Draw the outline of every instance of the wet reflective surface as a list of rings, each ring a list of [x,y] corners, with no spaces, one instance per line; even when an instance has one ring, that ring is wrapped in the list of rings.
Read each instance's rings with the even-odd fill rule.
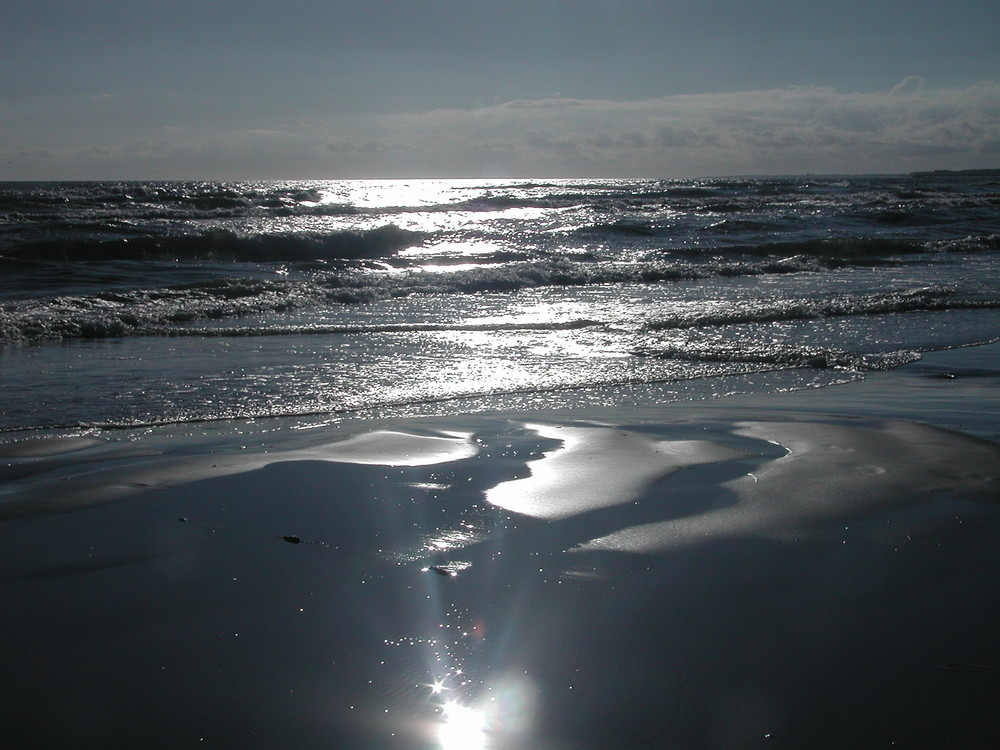
[[[412,748],[416,749],[829,747],[931,744],[984,747],[1000,733],[993,708],[1000,697],[995,631],[1000,503],[995,480],[1000,448],[983,442],[927,428],[890,431],[878,420],[739,421],[708,410],[668,423],[535,422],[481,417],[452,418],[447,425],[411,423],[376,432],[387,452],[376,461],[378,437],[345,440],[283,455],[275,437],[266,463],[158,489],[77,511],[21,516],[2,523],[2,722],[28,737],[20,747]],[[89,443],[39,475],[7,484],[19,491],[32,481],[70,488],[82,476],[127,468],[115,481],[138,486],[162,458],[103,459]],[[561,511],[541,517],[490,502],[513,486]],[[906,471],[912,449],[933,444],[943,466]],[[821,494],[848,465],[857,467],[852,498]],[[787,490],[773,514],[758,513],[747,523],[746,508],[765,506],[774,488]],[[583,499],[575,462],[596,463],[587,485],[602,490]],[[637,470],[655,455],[686,456],[645,475]],[[820,500],[823,511],[797,509],[796,500]],[[883,452],[844,458],[876,441]],[[393,465],[401,445],[411,451],[407,465]],[[887,496],[886,476],[906,490]]]
[[[0,313],[0,431],[85,425],[126,425],[324,414],[506,396],[521,411],[558,399],[571,405],[575,389],[670,382],[703,398],[729,393],[731,378],[755,374],[753,393],[812,387],[854,379],[913,360],[921,351],[995,340],[1000,306],[1000,224],[996,181],[988,176],[910,176],[760,179],[547,181],[390,180],[229,183],[67,183],[7,184],[0,224]]]

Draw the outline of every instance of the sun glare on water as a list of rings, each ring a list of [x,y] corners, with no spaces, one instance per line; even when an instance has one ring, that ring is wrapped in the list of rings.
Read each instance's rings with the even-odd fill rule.
[[[440,745],[440,750],[483,750],[487,747],[486,722],[485,717],[482,712],[470,707],[454,702],[446,702],[443,707],[443,721],[438,730],[438,738]]]
[[[526,746],[534,721],[537,693],[529,678],[523,677],[502,679],[470,703],[448,698],[440,703],[439,723],[436,729],[438,750],[487,750],[499,746]],[[431,684],[433,694],[442,695],[448,688],[442,682]]]

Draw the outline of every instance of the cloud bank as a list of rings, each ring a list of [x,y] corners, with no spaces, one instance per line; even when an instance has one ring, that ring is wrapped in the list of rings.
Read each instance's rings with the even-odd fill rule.
[[[983,82],[966,88],[928,89],[918,77],[909,77],[885,92],[847,93],[825,87],[799,86],[768,90],[671,96],[637,101],[587,100],[562,98],[510,101],[474,109],[444,109],[322,121],[270,123],[256,128],[195,132],[167,125],[153,135],[95,147],[44,148],[32,143],[15,144],[0,152],[0,163],[7,179],[302,178],[391,177],[572,177],[605,176],[666,178],[740,174],[901,172],[929,169],[1000,167],[1000,82]]]

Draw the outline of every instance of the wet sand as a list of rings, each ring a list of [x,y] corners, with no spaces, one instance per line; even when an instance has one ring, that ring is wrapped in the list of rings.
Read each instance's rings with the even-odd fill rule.
[[[469,414],[299,429],[291,421],[257,430],[253,438],[171,431],[34,438],[0,447],[0,485],[2,724],[17,748],[516,748],[995,747],[1000,740],[1000,643],[994,635],[1000,608],[1000,357],[995,346],[929,355],[922,363],[858,383],[815,391],[680,404],[529,414]]]

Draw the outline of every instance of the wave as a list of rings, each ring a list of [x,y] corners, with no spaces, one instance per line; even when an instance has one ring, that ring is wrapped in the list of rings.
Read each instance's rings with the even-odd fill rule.
[[[101,291],[95,294],[58,296],[9,301],[0,308],[0,342],[26,342],[63,339],[104,338],[151,335],[270,335],[298,333],[348,332],[335,327],[285,327],[279,323],[254,333],[238,328],[205,330],[192,328],[199,321],[219,321],[251,315],[327,309],[332,306],[367,303],[413,295],[443,295],[510,292],[541,287],[578,287],[613,284],[651,284],[703,279],[789,273],[813,269],[810,260],[799,258],[786,261],[747,263],[632,263],[578,262],[562,257],[529,262],[513,262],[445,272],[416,270],[378,271],[347,268],[316,273],[305,279],[221,278],[151,289]],[[704,310],[657,319],[644,324],[648,331],[813,319],[826,317],[1000,308],[998,298],[961,297],[944,288],[926,288],[859,297],[805,298]]]
[[[604,234],[650,237],[663,236],[670,230],[653,221],[623,219],[607,223],[600,223],[575,229],[572,234],[586,237],[591,236],[599,236]]]
[[[987,234],[948,239],[930,240],[919,238],[889,237],[858,237],[824,238],[790,241],[767,242],[758,244],[736,244],[728,246],[711,246],[695,248],[671,248],[663,251],[673,254],[785,258],[791,260],[797,258],[810,258],[815,260],[818,267],[833,269],[849,266],[879,265],[894,262],[903,256],[945,252],[965,253],[988,252],[1000,250],[1000,234]]]
[[[1000,250],[1000,234],[972,235],[960,238],[939,240],[928,242],[926,246],[928,251],[933,252],[958,253],[966,253],[987,252]]]
[[[149,328],[145,335],[175,337],[224,338],[315,335],[367,335],[384,333],[457,332],[542,331],[561,331],[603,326],[603,322],[587,319],[544,322],[434,323],[419,323],[352,325],[321,324],[208,327],[188,328]]]
[[[228,207],[254,205],[274,206],[294,202],[320,202],[324,197],[321,189],[301,183],[180,182],[168,181],[126,182],[78,182],[4,183],[0,189],[0,209],[9,209],[19,206],[41,206],[73,204],[88,207],[131,204],[186,204],[207,207]]]
[[[219,326],[182,327],[167,325],[157,325],[153,315],[144,317],[134,314],[79,316],[64,319],[58,324],[49,325],[45,331],[27,329],[20,332],[23,341],[33,333],[43,334],[48,339],[59,332],[61,338],[79,338],[88,339],[142,336],[180,338],[231,338],[324,335],[371,335],[384,333],[461,332],[538,331],[563,331],[602,326],[602,322],[588,319],[548,322],[474,323],[429,323],[346,325],[331,324]],[[197,319],[193,310],[186,313],[167,313],[161,319],[174,323],[182,323]],[[4,327],[0,322],[0,343],[3,339]]]
[[[46,222],[69,213],[124,220],[186,220],[252,217],[334,216],[373,212],[387,214],[415,211],[493,211],[519,207],[557,209],[575,206],[592,206],[595,210],[659,208],[668,205],[692,207],[735,199],[736,183],[701,184],[613,181],[593,183],[536,183],[471,187],[455,186],[456,190],[481,193],[472,198],[457,194],[457,201],[428,206],[422,202],[370,209],[360,208],[347,201],[332,202],[331,186],[305,183],[8,183],[0,187],[0,216],[9,221]],[[793,189],[789,186],[778,189],[778,193]]]
[[[787,369],[791,368],[840,369],[861,372],[865,371],[886,370],[920,359],[919,353],[911,350],[869,353],[860,353],[817,347],[798,347],[778,346],[771,344],[752,346],[697,344],[687,343],[660,347],[644,347],[632,351],[635,355],[690,362],[760,365],[768,368]]]
[[[660,319],[646,324],[650,330],[683,329],[699,327],[798,321],[825,318],[917,312],[930,312],[967,309],[1000,309],[1000,299],[971,299],[954,297],[952,290],[931,288],[860,297],[844,297],[829,299],[802,299],[784,300],[778,303],[762,302],[750,306],[695,312]]]
[[[443,273],[422,272],[382,273],[355,271],[317,274],[307,280],[244,279],[219,279],[157,289],[109,291],[91,295],[50,297],[8,302],[0,308],[0,342],[26,342],[63,339],[106,338],[164,334],[166,329],[203,320],[220,320],[256,314],[323,308],[333,305],[366,303],[416,294],[462,294],[515,291],[519,289],[558,285],[579,285],[636,279],[634,273],[597,271],[561,260],[544,263],[520,263]]]
[[[0,264],[16,262],[87,262],[117,260],[159,260],[273,262],[325,260],[344,260],[386,257],[406,248],[421,244],[425,238],[424,234],[403,229],[391,224],[365,231],[309,232],[257,234],[244,235],[227,229],[214,228],[198,233],[113,237],[93,236],[97,229],[94,225],[82,224],[73,227],[76,237],[51,240],[22,241],[4,249],[0,255]],[[123,229],[122,225],[103,224],[99,226],[106,233]]]
[[[939,205],[944,208],[997,205],[1000,196],[985,185],[957,192],[951,187],[909,178],[885,179],[856,177],[846,181],[824,177],[801,178],[716,178],[691,181],[673,180],[568,180],[480,184],[456,182],[451,188],[459,203],[445,203],[442,207],[468,206],[539,205],[545,206],[627,200],[651,205],[724,206],[732,204],[748,210],[799,201],[806,197],[821,197],[825,203],[892,211]],[[350,195],[352,181],[254,182],[125,182],[33,183],[0,183],[0,214],[19,212],[50,214],[70,210],[122,212],[160,210],[186,216],[228,214],[237,215],[276,211],[307,212],[314,210],[357,211],[349,202],[329,203],[334,196]],[[426,209],[426,204],[418,200],[418,205],[397,205],[393,210]],[[478,192],[476,199],[465,197]]]
[[[826,238],[797,241],[787,241],[771,242],[749,245],[735,245],[722,248],[712,248],[713,251],[750,256],[765,256],[782,257],[807,256],[833,264],[852,260],[877,259],[922,252],[925,246],[920,241],[895,238],[846,237],[844,238]]]
[[[160,183],[60,183],[50,184],[9,185],[0,191],[0,227],[5,224],[31,232],[34,225],[43,225],[46,232],[68,228],[60,225],[67,218],[87,217],[91,222],[112,225],[117,222],[134,226],[141,222],[179,222],[247,218],[332,217],[360,214],[362,210],[347,202],[331,202],[321,189],[299,185],[256,187],[244,184]]]
[[[664,254],[707,257],[751,257],[790,258],[801,256],[812,258],[829,269],[850,265],[870,265],[894,260],[903,256],[942,252],[971,252],[994,251],[1000,249],[1000,234],[992,233],[942,239],[918,235],[848,235],[837,237],[826,236],[776,240],[754,241],[758,238],[808,231],[808,227],[793,217],[778,213],[762,212],[753,216],[725,218],[708,226],[699,227],[694,235],[688,236],[691,231],[662,218],[618,218],[613,221],[591,223],[568,230],[567,235],[591,242],[607,243],[612,246],[622,243],[622,238],[634,237],[656,241],[661,245],[656,251]],[[678,238],[683,238],[684,244],[678,244]]]
[[[466,211],[494,211],[515,208],[529,208],[558,209],[581,205],[594,197],[581,194],[559,194],[544,196],[520,195],[487,193],[487,194],[456,203],[443,204],[432,207],[426,210],[441,211],[461,210]]]

